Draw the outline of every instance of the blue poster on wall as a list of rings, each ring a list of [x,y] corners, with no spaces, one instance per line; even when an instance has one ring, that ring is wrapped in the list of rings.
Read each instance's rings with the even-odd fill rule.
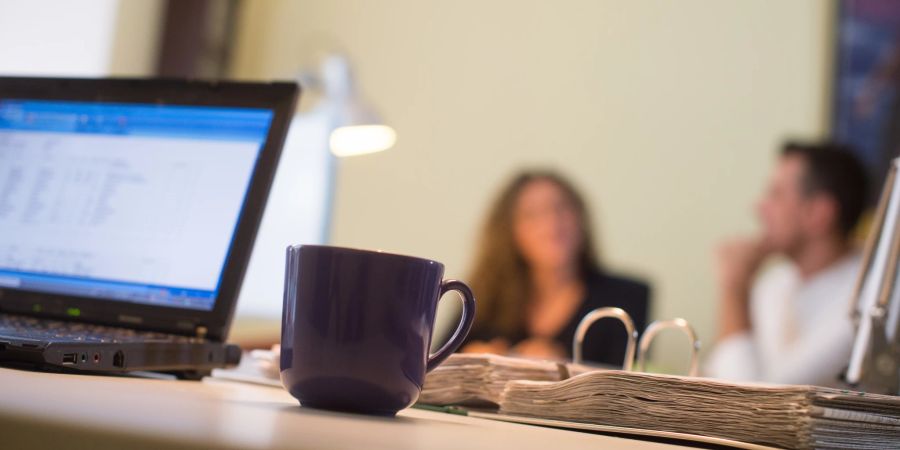
[[[874,201],[887,172],[890,160],[900,155],[900,0],[845,0],[841,2],[838,24],[838,35],[837,70],[835,84],[834,138],[853,147],[870,171]]]

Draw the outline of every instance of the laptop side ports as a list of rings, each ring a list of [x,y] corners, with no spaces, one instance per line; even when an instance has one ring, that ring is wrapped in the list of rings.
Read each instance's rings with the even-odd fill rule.
[[[114,354],[113,359],[113,366],[119,368],[124,368],[125,366],[125,357],[124,353],[120,350]]]

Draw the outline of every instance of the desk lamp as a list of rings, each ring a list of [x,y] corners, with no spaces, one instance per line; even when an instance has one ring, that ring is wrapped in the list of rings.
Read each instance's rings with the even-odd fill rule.
[[[339,157],[351,156],[378,152],[391,148],[396,140],[396,133],[391,127],[384,124],[372,108],[363,101],[357,90],[349,62],[346,57],[336,54],[330,54],[323,59],[317,76],[308,72],[301,74],[301,84],[320,88],[325,96],[318,107],[326,109],[335,122],[329,138],[329,145],[333,154]]]

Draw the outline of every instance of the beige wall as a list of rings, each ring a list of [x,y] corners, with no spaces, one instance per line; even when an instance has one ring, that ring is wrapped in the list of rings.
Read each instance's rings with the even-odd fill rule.
[[[436,258],[446,263],[450,276],[465,276],[482,214],[498,186],[518,166],[550,165],[562,169],[580,186],[592,204],[603,257],[610,266],[649,278],[655,289],[655,317],[683,316],[693,322],[706,343],[714,337],[714,289],[711,250],[724,237],[754,229],[751,205],[760,190],[777,144],[785,137],[816,137],[824,131],[827,115],[832,3],[819,1],[525,1],[521,0],[461,1],[366,0],[275,1],[250,0],[245,2],[232,74],[241,78],[289,78],[321,52],[338,49],[351,56],[363,91],[398,132],[397,146],[388,152],[343,160],[338,174],[333,236],[335,244],[379,248]],[[676,342],[657,354],[668,364],[678,360]]]
[[[118,0],[115,25],[115,38],[111,47],[109,69],[111,75],[118,76],[148,76],[156,73],[157,56],[162,34],[163,17],[165,10],[165,2],[161,0],[142,0],[138,1]]]

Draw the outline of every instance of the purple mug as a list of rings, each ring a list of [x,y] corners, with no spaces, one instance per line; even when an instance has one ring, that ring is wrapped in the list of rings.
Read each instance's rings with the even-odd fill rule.
[[[444,267],[441,263],[426,259],[381,252],[336,247],[303,245],[287,247],[287,255],[280,360],[281,379],[286,389],[306,407],[392,416],[418,399],[426,373],[440,364],[463,343],[472,325],[475,311],[475,300],[469,287],[460,281],[442,279]],[[461,321],[450,340],[435,353],[429,355],[436,308],[439,299],[448,291],[457,291],[463,297],[463,311]]]

